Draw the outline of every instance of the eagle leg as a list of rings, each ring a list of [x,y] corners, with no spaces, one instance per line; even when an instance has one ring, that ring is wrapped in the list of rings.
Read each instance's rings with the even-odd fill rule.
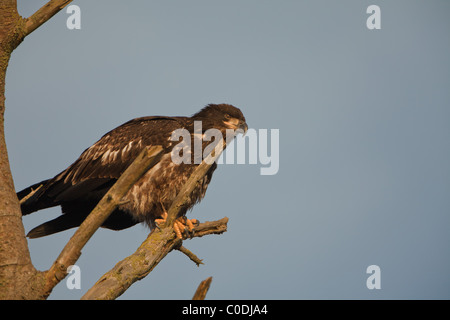
[[[157,219],[154,220],[155,223],[157,228],[159,228],[159,225],[164,224],[165,224],[166,221],[168,216],[167,212],[163,211],[165,212],[161,215],[161,218]]]

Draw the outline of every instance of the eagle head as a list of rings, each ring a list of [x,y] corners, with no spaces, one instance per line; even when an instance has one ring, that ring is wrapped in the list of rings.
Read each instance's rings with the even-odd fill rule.
[[[211,120],[221,121],[227,129],[239,130],[237,129],[243,130],[244,133],[247,132],[248,128],[245,117],[239,108],[229,104],[209,104],[193,116],[193,118],[207,118]]]

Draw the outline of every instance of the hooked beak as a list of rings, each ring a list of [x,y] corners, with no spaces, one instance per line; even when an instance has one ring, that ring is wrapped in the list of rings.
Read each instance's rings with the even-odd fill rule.
[[[232,118],[228,121],[224,121],[224,123],[227,127],[228,128],[237,131],[236,134],[238,133],[242,133],[244,136],[248,129],[247,122],[246,124],[245,120],[239,120],[236,118]]]
[[[239,122],[238,129],[241,129],[243,132],[243,136],[245,136],[245,135],[248,130],[248,126],[246,122],[241,120]]]

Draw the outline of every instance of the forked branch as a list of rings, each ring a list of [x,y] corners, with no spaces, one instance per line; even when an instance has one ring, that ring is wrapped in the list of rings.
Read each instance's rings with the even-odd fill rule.
[[[223,151],[224,142],[222,139],[216,143],[216,147],[202,162],[191,175],[190,177],[176,197],[168,211],[168,216],[165,224],[160,230],[154,229],[147,238],[140,246],[135,253],[121,261],[112,269],[100,278],[97,282],[81,299],[115,299],[128,289],[132,284],[148,275],[153,269],[172,249],[181,247],[181,239],[176,238],[173,227],[173,222],[177,217],[180,211],[186,204],[189,200],[190,195],[194,189]],[[228,219],[226,217],[218,221],[203,223],[194,228],[194,237],[200,237],[209,234],[218,234],[226,232]]]
[[[119,262],[109,271],[100,278],[94,285],[82,298],[84,300],[110,300],[115,299],[125,292],[133,283],[146,277],[167,254],[173,249],[181,245],[182,240],[177,238],[172,227],[167,227],[160,230],[154,229],[147,238],[133,254]],[[228,217],[217,221],[201,223],[200,225],[194,228],[194,237],[199,237],[210,234],[221,234],[227,230]]]

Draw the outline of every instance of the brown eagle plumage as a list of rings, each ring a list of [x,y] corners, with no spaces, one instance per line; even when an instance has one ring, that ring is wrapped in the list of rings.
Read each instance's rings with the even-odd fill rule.
[[[171,157],[172,149],[180,142],[171,140],[172,132],[178,129],[186,129],[194,140],[194,121],[201,121],[202,133],[213,128],[220,130],[225,140],[227,129],[247,131],[246,119],[238,108],[227,104],[210,104],[191,117],[175,117],[155,116],[138,118],[131,120],[109,132],[89,148],[84,151],[76,161],[65,170],[51,179],[40,182],[18,192],[18,199],[23,198],[42,185],[34,194],[21,204],[22,214],[26,215],[39,210],[61,205],[62,215],[31,230],[27,236],[31,238],[37,238],[79,226],[113,184],[146,146],[159,145],[163,146],[163,154],[159,162],[142,176],[124,197],[123,202],[109,217],[101,227],[116,230],[122,230],[143,221],[152,229],[155,225],[155,220],[163,215],[198,164],[197,162],[175,164]],[[184,216],[188,210],[203,198],[216,166],[215,162],[205,176],[192,193],[188,204],[180,214]],[[210,143],[202,141],[202,150]]]

